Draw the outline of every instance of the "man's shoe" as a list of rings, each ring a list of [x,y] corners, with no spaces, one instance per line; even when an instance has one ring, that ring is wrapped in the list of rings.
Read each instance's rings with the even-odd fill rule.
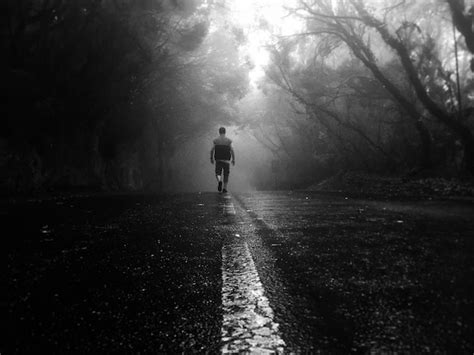
[[[221,192],[222,190],[222,183],[220,180],[218,183],[218,191]]]
[[[223,193],[227,193],[227,190],[225,189],[222,190]]]

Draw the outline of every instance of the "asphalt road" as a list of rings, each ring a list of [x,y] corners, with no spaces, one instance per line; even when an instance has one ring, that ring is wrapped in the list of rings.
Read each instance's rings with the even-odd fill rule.
[[[409,202],[378,201],[304,192],[265,192],[222,195],[216,192],[159,196],[103,196],[4,202],[0,205],[2,259],[6,265],[1,296],[2,325],[0,353],[88,353],[95,352],[165,353],[290,352],[365,353],[373,352],[474,353],[474,208],[472,204],[446,201]]]

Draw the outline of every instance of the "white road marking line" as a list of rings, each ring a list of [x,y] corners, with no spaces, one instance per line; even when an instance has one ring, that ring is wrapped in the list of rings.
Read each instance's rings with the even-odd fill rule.
[[[285,344],[278,334],[278,324],[273,321],[273,312],[265,295],[263,286],[260,280],[248,246],[244,238],[239,238],[224,246],[222,250],[222,276],[223,282],[222,291],[223,317],[221,354],[243,352],[265,354],[283,353]]]
[[[223,196],[224,201],[219,204],[220,208],[221,206],[223,210],[223,215],[235,215],[236,213],[235,208],[232,202],[231,201],[231,196],[227,194]]]

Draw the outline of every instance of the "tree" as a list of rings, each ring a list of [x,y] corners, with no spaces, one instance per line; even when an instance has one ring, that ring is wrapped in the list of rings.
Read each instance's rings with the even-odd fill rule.
[[[474,10],[474,6],[467,8],[463,0],[446,0],[450,8],[452,14],[453,22],[456,27],[460,33],[464,36],[466,45],[469,51],[474,55],[474,29],[473,24]],[[471,71],[474,71],[474,57],[471,60]]]
[[[468,172],[474,172],[474,144],[473,137],[465,118],[459,119],[458,113],[452,110],[452,90],[442,90],[443,85],[448,88],[452,87],[454,83],[448,76],[442,75],[443,68],[436,73],[442,73],[436,79],[426,81],[426,76],[422,76],[423,66],[442,62],[435,57],[436,52],[430,51],[431,58],[414,57],[418,46],[411,46],[414,33],[407,30],[417,27],[415,22],[406,21],[401,23],[393,20],[397,18],[396,11],[401,11],[401,5],[384,8],[366,7],[362,1],[357,0],[339,1],[335,3],[327,1],[305,1],[301,0],[296,8],[290,10],[294,15],[307,20],[307,31],[298,36],[318,38],[328,43],[341,43],[368,68],[373,76],[403,109],[411,119],[419,134],[423,147],[424,154],[422,165],[429,166],[430,136],[425,122],[428,115],[446,127],[461,140],[464,147],[464,158]],[[417,100],[410,100],[410,95],[406,95],[397,81],[390,77],[384,67],[387,48],[399,64]],[[444,94],[442,98],[432,96],[433,83],[439,87],[436,92]],[[380,47],[385,48],[383,53]],[[389,17],[393,23],[388,22]]]
[[[123,169],[128,169],[123,162],[138,165],[136,154],[140,145],[146,150],[155,145],[144,143],[143,135],[148,125],[149,113],[153,111],[153,91],[159,92],[166,78],[176,78],[187,64],[181,58],[184,53],[191,52],[198,48],[207,34],[206,13],[198,9],[199,1],[179,2],[162,0],[150,1],[108,1],[26,0],[1,3],[5,11],[0,24],[5,72],[2,91],[5,100],[2,104],[6,128],[3,132],[10,152],[21,155],[19,161],[27,161],[33,154],[41,159],[41,185],[73,184],[119,185],[128,185],[121,178]],[[160,115],[172,112],[172,107],[167,104],[161,108]]]

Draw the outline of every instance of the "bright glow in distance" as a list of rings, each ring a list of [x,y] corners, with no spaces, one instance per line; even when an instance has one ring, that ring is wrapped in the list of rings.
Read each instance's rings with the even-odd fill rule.
[[[265,46],[274,42],[275,36],[288,35],[298,32],[302,27],[302,23],[293,16],[288,16],[288,12],[284,6],[291,7],[295,4],[295,0],[229,0],[231,20],[234,24],[243,29],[247,39],[247,43],[242,49],[242,54],[243,58],[248,57],[255,67],[249,73],[250,79],[253,84],[264,75],[264,68],[269,62],[269,54]]]

